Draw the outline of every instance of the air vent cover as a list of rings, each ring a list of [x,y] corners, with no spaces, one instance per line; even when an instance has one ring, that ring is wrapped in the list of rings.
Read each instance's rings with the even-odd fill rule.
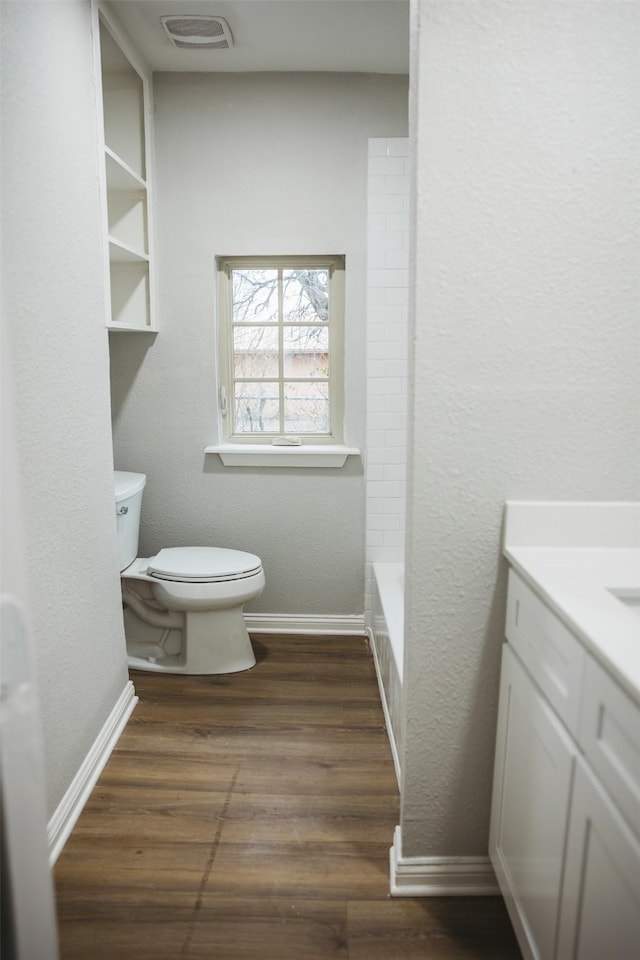
[[[215,16],[165,16],[160,18],[164,30],[173,45],[180,48],[197,49],[226,49],[233,46],[233,38],[227,22],[224,18]]]

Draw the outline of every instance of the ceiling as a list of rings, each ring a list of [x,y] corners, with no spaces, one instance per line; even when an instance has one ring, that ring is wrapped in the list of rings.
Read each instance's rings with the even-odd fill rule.
[[[218,0],[173,0],[112,0],[110,6],[153,71],[233,72],[260,71],[315,71],[409,74],[409,0]],[[211,15],[225,17],[235,40],[232,49],[188,50],[175,48],[165,35],[159,18],[166,15],[202,16]]]

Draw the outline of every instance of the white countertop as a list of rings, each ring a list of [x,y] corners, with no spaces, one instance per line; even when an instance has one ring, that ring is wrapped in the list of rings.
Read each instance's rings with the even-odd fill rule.
[[[640,607],[627,604],[614,595],[618,591],[640,597],[640,504],[566,504],[522,503],[511,501],[506,506],[504,554],[516,570],[578,637],[592,654],[636,702],[640,702]],[[607,524],[607,510],[613,523]]]

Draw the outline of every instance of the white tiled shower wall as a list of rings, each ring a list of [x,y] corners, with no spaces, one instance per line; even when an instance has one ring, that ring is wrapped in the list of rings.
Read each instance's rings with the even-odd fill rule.
[[[408,324],[409,210],[409,138],[375,138],[368,141],[368,233],[367,350],[366,529],[366,612],[369,621],[372,609],[372,563],[386,561],[395,562],[404,560],[404,535],[405,529]]]

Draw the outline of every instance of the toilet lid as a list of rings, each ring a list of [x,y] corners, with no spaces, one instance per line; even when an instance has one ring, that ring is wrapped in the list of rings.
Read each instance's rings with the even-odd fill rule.
[[[261,568],[261,561],[259,557],[248,553],[229,549],[206,547],[179,547],[163,549],[148,562],[147,573],[160,579],[189,582],[212,582],[238,579],[250,576],[259,572]]]

